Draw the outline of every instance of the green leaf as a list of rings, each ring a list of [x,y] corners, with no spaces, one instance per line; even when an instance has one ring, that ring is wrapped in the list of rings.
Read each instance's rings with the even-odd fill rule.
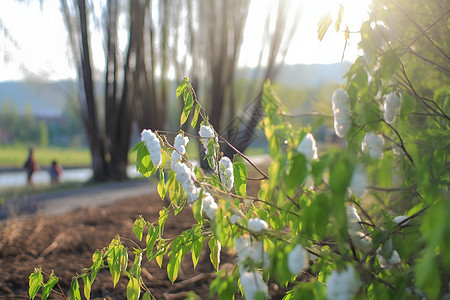
[[[216,239],[215,237],[211,237],[211,238],[208,243],[210,250],[210,260],[216,270],[218,271],[220,259],[220,247],[218,243],[219,243]]]
[[[236,162],[233,164],[234,182],[235,190],[237,195],[244,197],[246,196],[247,176],[247,170],[245,164],[241,162]]]
[[[151,161],[149,153],[147,148],[144,142],[139,142],[135,147],[137,150],[136,165],[137,171],[138,171],[143,175],[147,177],[148,177],[153,173],[155,169]]]
[[[167,221],[168,215],[168,214],[170,210],[169,208],[165,209],[161,209],[159,212],[158,226],[159,230],[159,235],[161,235],[162,236],[164,228],[165,222]]]
[[[121,243],[119,238],[114,238],[109,247],[109,251],[107,257],[108,264],[111,275],[113,279],[113,286],[115,287],[120,277],[121,271],[126,269],[127,265],[128,257],[127,251]]]
[[[213,296],[213,294],[217,294],[219,300],[223,300],[234,299],[235,292],[238,288],[237,283],[232,275],[230,277],[224,269],[218,271],[217,276],[211,284],[210,287],[210,296]]]
[[[343,15],[344,11],[344,8],[342,4],[340,4],[339,12],[338,13],[338,17],[335,23],[335,31],[338,32],[339,30]]]
[[[89,300],[90,299],[91,289],[92,282],[90,280],[88,274],[83,274],[82,277],[84,284],[84,294],[87,300]]]
[[[415,270],[415,274],[416,286],[422,289],[424,289],[430,299],[434,299],[438,296],[441,286],[441,282],[438,268],[436,264],[435,258],[432,251],[428,250],[424,258],[419,261],[416,266]]]
[[[75,278],[74,278],[71,283],[70,290],[70,298],[73,300],[81,300],[81,295],[80,293],[78,280]]]
[[[180,268],[181,260],[183,255],[181,250],[179,250],[175,251],[173,248],[173,252],[167,266],[167,273],[169,280],[173,283],[176,279],[178,275],[178,272]]]
[[[153,254],[153,248],[158,236],[159,230],[159,228],[155,228],[153,225],[149,225],[149,227],[146,239],[146,255],[149,259]]]
[[[388,51],[384,52],[381,58],[380,69],[380,74],[383,79],[389,79],[392,77],[396,70],[399,64],[399,61],[397,56],[394,50],[386,50]]]
[[[190,87],[189,78],[187,77],[186,76],[176,89],[176,96],[178,99],[181,95],[181,94],[185,93],[186,89],[188,89]]]
[[[198,118],[200,110],[200,105],[197,103],[195,107],[194,114],[192,118],[191,125],[193,129],[194,127],[194,130],[196,126],[198,121]]]
[[[318,39],[321,41],[332,22],[332,19],[330,14],[328,12],[328,14],[322,17],[319,22],[318,27]]]
[[[52,289],[57,282],[58,282],[58,278],[55,276],[53,270],[48,281],[43,287],[42,290],[42,300],[46,300],[50,294]]]
[[[35,269],[35,270],[29,277],[29,295],[31,299],[34,299],[39,289],[43,283],[43,276],[41,272],[41,269]]]
[[[195,269],[198,263],[199,259],[203,246],[204,241],[204,237],[201,231],[198,231],[193,241],[192,248],[192,260],[194,268]]]
[[[164,176],[164,172],[161,168],[159,175],[159,179],[157,187],[158,194],[163,201],[166,193],[166,190]]]
[[[151,293],[147,291],[147,293],[146,291],[142,298],[142,300],[152,300],[156,299],[151,295]]]
[[[91,268],[92,270],[96,270],[100,268],[103,262],[102,254],[101,251],[97,250],[92,256],[92,258],[93,264]]]
[[[191,108],[192,107],[194,102],[192,92],[187,93],[187,97],[185,93],[185,104],[180,119],[180,126],[184,124],[187,120],[189,116]]]
[[[140,287],[138,279],[137,279],[133,277],[128,278],[130,279],[128,284],[126,294],[127,292],[127,299],[130,300],[137,300],[139,299],[140,291]]]
[[[156,255],[155,259],[157,263],[160,268],[162,267],[163,259],[164,255],[162,254],[161,254],[157,256]]]
[[[141,217],[143,216],[139,216],[139,218],[135,220],[134,224],[132,228],[132,229],[136,236],[140,241],[142,240],[143,230],[143,229],[145,225],[145,220]]]
[[[193,203],[192,208],[194,217],[199,224],[203,224],[203,220],[202,203],[203,194],[203,190],[201,190],[199,195],[199,199]]]
[[[307,168],[307,164],[305,156],[303,154],[297,153],[290,162],[289,172],[287,176],[286,177],[286,187],[288,191],[289,192],[295,190],[296,187],[300,186],[306,177],[308,171]]]

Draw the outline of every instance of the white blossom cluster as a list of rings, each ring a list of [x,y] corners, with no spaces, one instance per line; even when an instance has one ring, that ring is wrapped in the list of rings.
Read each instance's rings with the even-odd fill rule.
[[[308,254],[306,250],[302,245],[298,244],[289,252],[288,257],[288,268],[291,273],[291,274],[296,275],[298,274],[308,267]]]
[[[187,137],[183,137],[183,135],[182,134],[178,134],[175,138],[174,143],[174,147],[175,149],[172,154],[172,164],[178,162],[181,158],[181,156],[186,154],[186,147],[189,141],[189,138]]]
[[[357,232],[363,230],[363,228],[361,224],[361,219],[356,209],[353,205],[348,205],[346,208],[347,223],[348,231],[349,235],[355,234]]]
[[[359,164],[357,164],[353,172],[352,177],[350,184],[350,189],[354,195],[358,197],[359,198],[361,198],[366,194],[367,190],[367,175],[365,170],[363,166]]]
[[[360,287],[361,283],[353,267],[349,265],[346,269],[340,272],[333,270],[331,274],[327,280],[327,298],[331,300],[345,300],[352,299],[353,297],[358,291]]]
[[[367,132],[363,140],[361,145],[363,153],[364,152],[368,152],[371,157],[373,158],[380,159],[383,157],[383,153],[384,139],[381,135],[378,135],[373,132]]]
[[[401,260],[399,255],[397,251],[395,250],[393,250],[391,257],[388,259],[382,255],[381,254],[381,248],[380,248],[376,251],[378,252],[377,257],[382,268],[390,268],[395,266],[401,263]]]
[[[297,151],[305,156],[308,162],[319,159],[318,158],[318,154],[316,142],[313,135],[309,133],[303,138],[303,139],[297,147]]]
[[[233,215],[230,217],[230,221],[233,225],[237,223],[237,222],[241,220],[241,217],[237,215],[233,214],[235,215]]]
[[[363,227],[361,224],[361,219],[357,212],[355,207],[353,205],[349,205],[346,209],[348,234],[354,246],[364,252],[369,252],[372,248],[372,241],[370,237],[363,232]]]
[[[238,255],[239,271],[240,272],[241,284],[244,290],[245,299],[255,299],[257,292],[263,292],[267,299],[268,292],[268,288],[260,273],[252,269],[252,264],[262,264],[264,268],[268,268],[270,265],[270,261],[264,249],[263,243],[257,240],[253,240],[247,236],[242,236],[239,238],[234,238],[235,248]]]
[[[349,131],[351,127],[351,113],[349,101],[349,97],[345,90],[341,88],[335,90],[332,96],[332,108],[334,116],[334,126],[336,135],[340,137],[345,137]]]
[[[208,155],[208,151],[209,151],[207,146],[210,138],[215,138],[217,143],[217,137],[215,136],[214,129],[209,124],[208,126],[202,125],[200,128],[199,134],[201,138],[201,140],[204,146],[205,150],[205,155]]]
[[[253,218],[248,220],[248,229],[254,233],[260,233],[264,230],[268,229],[268,225],[265,221],[258,218]]]
[[[209,219],[212,220],[214,219],[216,210],[218,209],[218,206],[214,199],[210,194],[206,192],[204,197],[203,200],[202,207],[203,205],[203,210]]]
[[[141,135],[141,139],[145,144],[149,152],[151,161],[155,168],[158,168],[161,164],[162,160],[161,147],[159,138],[149,129],[146,129],[142,131]]]
[[[384,120],[388,123],[390,124],[394,122],[400,111],[401,104],[402,102],[401,95],[394,92],[391,92],[386,96],[383,107],[383,112]]]
[[[255,300],[258,292],[264,293],[266,300],[268,297],[268,289],[267,285],[264,281],[261,274],[256,271],[249,272],[245,271],[240,274],[240,282],[243,288],[245,297],[246,300]]]
[[[199,198],[200,188],[196,187],[195,184],[196,176],[188,166],[179,161],[177,162],[172,162],[171,166],[173,171],[176,173],[176,177],[182,186],[186,193],[187,197],[187,203],[191,203]]]
[[[233,163],[231,161],[228,157],[224,156],[219,162],[219,169],[220,179],[222,183],[222,185],[226,186],[228,189],[232,189],[232,188],[234,184]]]
[[[236,253],[238,254],[238,261],[240,270],[245,271],[249,271],[250,269],[251,261],[255,264],[262,265],[264,269],[270,267],[270,261],[268,256],[264,249],[263,243],[255,239],[251,239],[247,236],[242,236],[239,238],[234,238],[235,246]]]

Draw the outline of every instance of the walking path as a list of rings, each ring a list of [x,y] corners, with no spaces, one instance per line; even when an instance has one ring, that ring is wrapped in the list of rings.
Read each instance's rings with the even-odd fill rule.
[[[49,216],[61,214],[76,210],[83,207],[99,206],[108,204],[129,198],[155,193],[157,192],[155,184],[146,179],[131,180],[120,182],[112,182],[73,189],[55,192],[28,195],[21,199],[16,199],[15,202],[21,202],[22,205],[14,208],[19,211],[12,212],[21,218],[36,214],[44,216]],[[26,211],[22,212],[21,206],[26,206],[22,208]]]

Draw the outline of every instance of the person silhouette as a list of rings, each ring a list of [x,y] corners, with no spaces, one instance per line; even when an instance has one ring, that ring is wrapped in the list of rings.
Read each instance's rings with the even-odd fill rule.
[[[27,176],[27,184],[29,185],[33,185],[33,181],[32,179],[34,172],[38,170],[39,169],[38,165],[34,156],[34,150],[31,146],[29,149],[29,154],[24,166],[25,170],[26,168]]]
[[[51,179],[51,183],[52,185],[56,185],[60,183],[60,178],[62,174],[63,170],[61,165],[57,163],[57,162],[55,159],[52,163],[50,168],[49,171]]]

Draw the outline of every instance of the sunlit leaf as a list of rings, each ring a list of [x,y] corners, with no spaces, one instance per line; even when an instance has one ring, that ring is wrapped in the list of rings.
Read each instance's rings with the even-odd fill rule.
[[[70,288],[70,298],[73,300],[81,300],[81,295],[80,293],[78,280],[76,278],[72,280]]]
[[[143,230],[143,229],[145,225],[145,220],[141,217],[143,216],[139,216],[139,218],[135,220],[134,224],[132,228],[132,229],[136,236],[139,240],[142,240]]]
[[[235,162],[233,165],[234,171],[233,169],[234,175],[234,183],[236,194],[240,196],[245,197],[246,196],[247,176],[247,170],[245,165],[241,162]]]
[[[41,272],[41,269],[35,269],[35,273],[34,271],[29,277],[29,295],[31,299],[34,299],[37,293],[43,282],[43,276]]]
[[[323,16],[320,20],[318,24],[318,39],[321,41],[332,22],[332,19],[330,14],[328,13],[327,15]]]
[[[84,294],[87,300],[91,299],[90,298],[91,290],[91,282],[89,278],[88,274],[83,274],[82,279],[83,279],[84,287]]]
[[[129,280],[126,291],[127,296],[127,300],[135,300],[139,299],[140,293],[140,289],[139,280],[133,277],[130,277]]]
[[[197,103],[195,106],[195,108],[194,113],[192,118],[191,123],[192,128],[195,128],[197,124],[198,120],[199,113],[200,111],[200,105]]]
[[[335,23],[335,29],[337,33],[339,30],[343,15],[344,11],[344,8],[342,4],[340,4],[338,15],[337,19]]]
[[[166,193],[166,190],[164,176],[164,172],[161,168],[159,175],[159,179],[157,187],[158,194],[163,201]]]
[[[50,277],[46,284],[45,283],[42,289],[42,300],[46,300],[50,294],[52,289],[57,282],[58,282],[58,278],[55,276],[53,270],[52,273],[51,272]]]

